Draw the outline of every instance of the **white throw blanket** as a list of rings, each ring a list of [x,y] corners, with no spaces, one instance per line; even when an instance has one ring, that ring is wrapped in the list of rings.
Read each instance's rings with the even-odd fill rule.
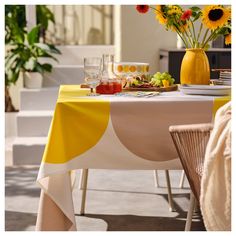
[[[215,118],[214,127],[209,140],[206,151],[202,178],[201,182],[200,205],[206,229],[210,231],[231,231],[231,101],[219,109],[216,114]]]

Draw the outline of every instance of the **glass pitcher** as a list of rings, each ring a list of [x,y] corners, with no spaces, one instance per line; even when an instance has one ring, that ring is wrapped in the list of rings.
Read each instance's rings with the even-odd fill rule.
[[[102,94],[114,94],[122,91],[122,87],[120,79],[116,77],[113,71],[114,55],[105,54],[104,56],[103,54],[103,65],[101,77],[101,82],[99,86],[97,86],[96,91],[97,93]]]

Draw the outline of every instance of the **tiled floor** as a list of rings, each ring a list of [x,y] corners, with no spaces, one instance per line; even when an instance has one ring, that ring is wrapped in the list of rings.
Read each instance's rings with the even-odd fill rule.
[[[89,176],[86,211],[85,217],[79,215],[81,191],[76,187],[74,191],[74,198],[77,226],[78,230],[87,231],[99,230],[100,231],[179,231],[184,230],[187,209],[189,204],[189,189],[185,181],[185,189],[178,189],[181,171],[170,171],[173,195],[176,211],[174,212],[169,212],[168,207],[167,192],[164,175],[163,171],[159,171],[159,176],[161,187],[157,189],[154,185],[153,171],[128,171],[90,170]],[[35,227],[40,190],[35,182],[37,175],[38,167],[23,166],[21,167],[9,167],[6,167],[6,192],[5,205],[6,215],[5,219],[6,231],[32,231]],[[195,214],[192,227],[192,230],[205,230],[202,220],[199,214]]]

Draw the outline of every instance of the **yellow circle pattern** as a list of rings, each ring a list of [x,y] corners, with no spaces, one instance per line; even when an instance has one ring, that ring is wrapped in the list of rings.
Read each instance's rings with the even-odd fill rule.
[[[70,100],[61,101],[62,99],[57,103],[54,115],[50,129],[49,134],[48,142],[44,152],[43,161],[47,163],[57,164],[61,164],[69,161],[78,156],[82,154],[97,144],[97,143],[103,135],[107,127],[109,119],[110,109],[110,103],[107,101],[83,98],[77,98],[76,101]]]

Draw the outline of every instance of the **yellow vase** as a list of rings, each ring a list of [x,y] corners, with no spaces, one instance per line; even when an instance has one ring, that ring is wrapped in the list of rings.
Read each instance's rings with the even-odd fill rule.
[[[189,48],[191,49],[187,49],[182,61],[180,75],[180,83],[183,84],[197,84],[208,85],[210,82],[210,70],[208,58],[204,50],[200,48]]]

